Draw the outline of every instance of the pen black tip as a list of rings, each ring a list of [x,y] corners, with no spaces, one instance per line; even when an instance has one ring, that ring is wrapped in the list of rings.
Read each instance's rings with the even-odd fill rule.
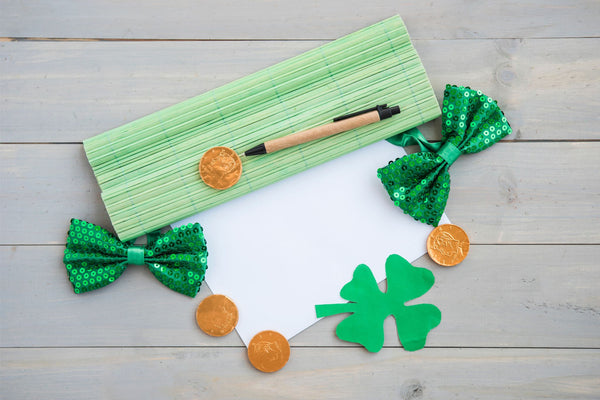
[[[265,144],[263,143],[260,144],[248,150],[244,153],[245,156],[262,155],[267,153],[266,151]]]

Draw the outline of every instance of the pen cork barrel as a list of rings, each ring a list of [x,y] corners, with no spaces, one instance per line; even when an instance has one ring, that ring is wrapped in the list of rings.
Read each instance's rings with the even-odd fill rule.
[[[266,153],[271,153],[300,144],[330,136],[353,129],[376,122],[380,120],[378,111],[372,111],[365,114],[335,122],[323,125],[265,142]]]

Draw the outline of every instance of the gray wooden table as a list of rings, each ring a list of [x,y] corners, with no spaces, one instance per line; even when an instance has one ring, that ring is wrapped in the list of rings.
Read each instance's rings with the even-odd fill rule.
[[[600,4],[597,0],[459,1],[342,0],[292,2],[259,0],[209,2],[195,1],[30,1],[4,0],[0,2],[0,228],[0,398],[5,399],[188,399],[192,398],[305,399],[600,399],[600,69]],[[446,213],[469,233],[473,245],[467,259],[459,267],[443,269],[424,256],[415,264],[433,270],[437,284],[422,300],[436,304],[443,312],[442,324],[431,332],[425,349],[409,354],[400,347],[392,318],[386,321],[386,347],[376,355],[337,339],[332,332],[343,316],[324,319],[291,340],[292,354],[288,365],[276,374],[263,374],[249,366],[242,343],[235,333],[219,340],[202,334],[195,326],[194,311],[200,299],[209,294],[206,288],[193,300],[164,289],[143,268],[130,268],[112,287],[80,297],[73,294],[61,261],[69,218],[78,217],[106,227],[110,224],[82,149],[82,140],[295,55],[397,13],[403,17],[439,98],[446,83],[470,85],[499,100],[515,132],[490,150],[458,161],[451,167],[452,189]],[[422,129],[429,138],[440,138],[439,119]]]

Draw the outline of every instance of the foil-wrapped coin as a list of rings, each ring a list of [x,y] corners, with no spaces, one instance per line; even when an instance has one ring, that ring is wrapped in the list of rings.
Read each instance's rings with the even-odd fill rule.
[[[452,224],[445,224],[439,226],[432,230],[427,240],[427,250],[430,257],[438,264],[444,266],[453,266],[458,264],[464,260],[468,253],[470,243],[466,232],[461,228]]]
[[[222,190],[232,187],[239,179],[242,172],[242,164],[239,156],[235,151],[227,147],[218,146],[220,147],[214,147],[205,152],[199,164],[199,170],[202,180],[209,186],[218,190]]]
[[[290,355],[290,347],[288,342],[284,336],[277,332],[269,330],[265,330],[255,335],[250,342],[248,346],[248,356],[251,363],[255,368],[263,372],[274,372],[283,368],[289,359]]]
[[[201,330],[210,335],[220,337],[229,334],[235,327],[238,321],[238,309],[231,299],[223,295],[218,294],[206,297],[199,305],[196,311],[196,321]]]

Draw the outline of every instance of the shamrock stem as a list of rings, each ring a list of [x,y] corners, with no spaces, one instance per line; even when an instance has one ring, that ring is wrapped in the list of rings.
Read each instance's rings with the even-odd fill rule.
[[[315,307],[316,313],[318,318],[325,317],[337,314],[344,313],[350,313],[355,312],[355,307],[356,303],[350,303],[338,304],[330,304],[316,305]]]

